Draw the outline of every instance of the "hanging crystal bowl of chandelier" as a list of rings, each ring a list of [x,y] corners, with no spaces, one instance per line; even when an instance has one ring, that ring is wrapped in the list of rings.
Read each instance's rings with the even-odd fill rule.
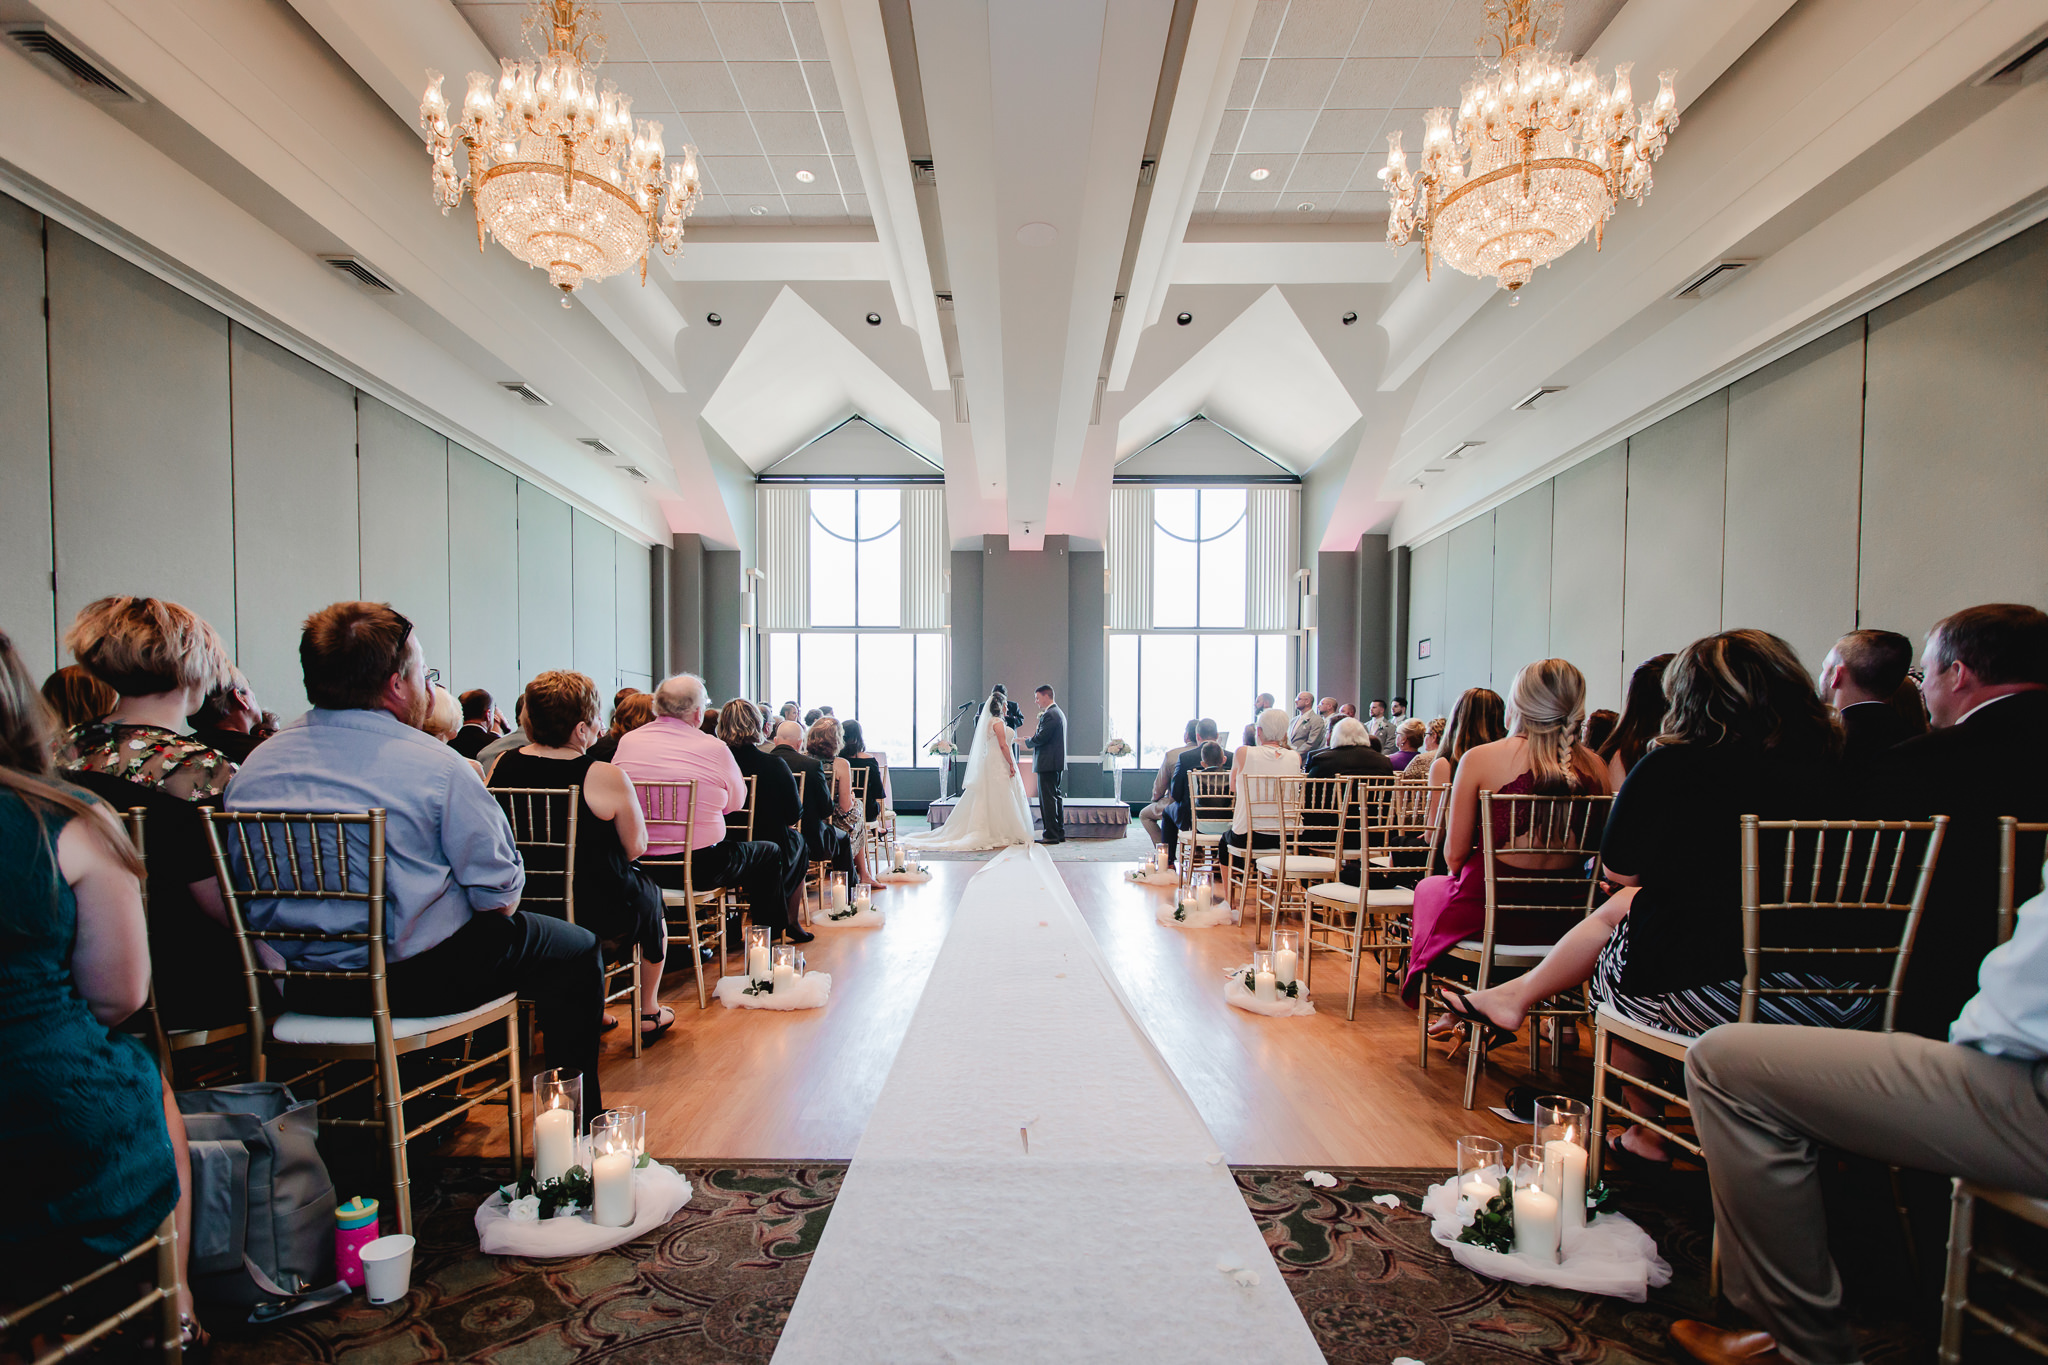
[[[639,265],[643,285],[650,246],[674,255],[682,243],[683,223],[703,197],[694,147],[684,146],[679,158],[667,157],[660,122],[633,119],[630,98],[599,77],[604,45],[592,10],[574,0],[536,0],[526,20],[526,33],[544,35],[544,49],[534,61],[503,59],[498,76],[472,71],[459,120],[452,124],[441,72],[429,71],[420,122],[428,136],[434,197],[445,215],[468,190],[475,204],[479,251],[488,234],[519,259],[546,271],[569,307],[569,296],[586,281],[602,279]],[[467,150],[467,176],[457,170],[453,146],[458,138]]]
[[[1621,200],[1640,201],[1651,189],[1651,169],[1678,123],[1671,71],[1661,72],[1659,94],[1640,110],[1632,104],[1629,62],[1618,65],[1611,82],[1598,75],[1590,58],[1578,61],[1554,51],[1559,0],[1538,7],[1534,0],[1486,0],[1487,17],[1499,50],[1463,87],[1459,109],[1438,108],[1428,111],[1419,168],[1411,173],[1399,130],[1389,134],[1388,164],[1379,173],[1391,196],[1387,240],[1396,248],[1421,235],[1426,275],[1437,258],[1474,277],[1493,279],[1516,297],[1538,266],[1546,265],[1592,235],[1599,250],[1607,220]]]

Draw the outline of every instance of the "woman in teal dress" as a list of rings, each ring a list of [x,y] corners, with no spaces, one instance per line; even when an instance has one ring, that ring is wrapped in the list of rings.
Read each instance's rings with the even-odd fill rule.
[[[0,1284],[27,1289],[113,1258],[151,1235],[176,1206],[182,1253],[189,1244],[189,1167],[182,1126],[154,1060],[140,1039],[113,1028],[144,1004],[149,986],[149,959],[136,856],[108,807],[51,779],[51,722],[7,635],[0,633],[0,1095],[0,1167],[21,1177],[10,1217],[0,1221]]]

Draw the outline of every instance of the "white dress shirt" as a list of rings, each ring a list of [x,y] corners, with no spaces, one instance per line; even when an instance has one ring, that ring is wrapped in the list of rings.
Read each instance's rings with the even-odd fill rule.
[[[2013,937],[1988,953],[1980,967],[1978,993],[1970,999],[1950,1028],[1949,1040],[1990,1054],[2028,1061],[2048,1057],[2048,888],[2019,907]]]

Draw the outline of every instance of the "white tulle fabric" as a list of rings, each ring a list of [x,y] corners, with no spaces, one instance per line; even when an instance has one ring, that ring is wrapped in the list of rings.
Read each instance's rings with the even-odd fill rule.
[[[1015,770],[1001,758],[1009,745],[1009,732],[998,717],[983,712],[977,725],[960,797],[943,827],[926,833],[907,836],[900,841],[906,846],[921,851],[969,852],[1033,842],[1033,819],[1021,779],[1021,768]]]
[[[1654,1239],[1623,1213],[1591,1214],[1585,1229],[1565,1231],[1561,1261],[1544,1265],[1527,1257],[1497,1252],[1455,1240],[1474,1215],[1460,1204],[1455,1179],[1429,1188],[1422,1203],[1422,1212],[1432,1218],[1432,1237],[1466,1268],[1490,1278],[1525,1284],[1550,1286],[1645,1302],[1648,1289],[1669,1283],[1673,1271],[1659,1254]]]

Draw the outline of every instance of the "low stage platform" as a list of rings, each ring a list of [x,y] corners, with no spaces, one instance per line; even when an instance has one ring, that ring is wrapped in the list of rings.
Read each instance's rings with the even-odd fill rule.
[[[1068,836],[1074,839],[1122,839],[1130,820],[1129,805],[1111,798],[1068,798],[1065,803],[1065,820]],[[932,829],[940,828],[950,816],[958,798],[950,796],[932,802],[927,814]],[[1035,830],[1043,830],[1043,824],[1037,799],[1030,800]]]

